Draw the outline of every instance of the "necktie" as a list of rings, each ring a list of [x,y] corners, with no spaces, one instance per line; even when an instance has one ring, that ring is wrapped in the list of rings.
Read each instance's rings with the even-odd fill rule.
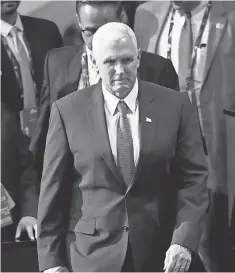
[[[11,31],[11,35],[13,39],[15,46],[17,50],[17,59],[19,63],[21,78],[23,87],[24,103],[24,109],[27,110],[38,107],[37,106],[36,101],[36,90],[34,82],[32,76],[30,68],[30,61],[25,49],[24,46],[19,38],[18,34],[18,30],[15,26]]]
[[[89,86],[88,69],[87,58],[87,54],[85,52],[82,54],[81,61],[81,74],[79,84],[79,89],[81,89],[85,88]]]
[[[128,188],[134,173],[134,167],[135,169],[134,163],[133,142],[130,125],[129,121],[127,117],[127,114],[130,110],[124,101],[120,101],[118,105],[118,110],[120,115],[117,126],[117,163],[119,167],[122,174],[124,180]]]
[[[180,90],[182,91],[186,91],[186,89],[187,79],[190,67],[191,62],[192,52],[193,43],[191,18],[191,14],[190,12],[186,14],[186,19],[180,35],[179,52],[179,76]]]

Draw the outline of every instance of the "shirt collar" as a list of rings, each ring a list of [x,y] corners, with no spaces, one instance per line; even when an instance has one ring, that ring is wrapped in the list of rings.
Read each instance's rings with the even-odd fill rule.
[[[115,96],[106,89],[103,83],[102,82],[102,87],[105,103],[111,115],[115,115],[115,111],[120,100],[120,99]],[[132,112],[133,114],[136,110],[137,103],[138,89],[138,80],[136,79],[133,89],[130,92],[124,99],[123,101],[124,101]]]
[[[19,14],[17,14],[16,22],[15,25],[13,26],[10,24],[2,20],[1,21],[1,34],[5,37],[7,37],[11,31],[14,26],[16,27],[17,29],[23,32],[24,29],[23,26],[21,19]]]

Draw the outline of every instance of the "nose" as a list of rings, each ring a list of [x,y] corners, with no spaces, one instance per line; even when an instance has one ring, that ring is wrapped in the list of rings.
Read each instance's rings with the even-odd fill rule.
[[[120,75],[124,74],[124,68],[122,64],[120,63],[118,63],[115,68],[116,72],[116,74]]]

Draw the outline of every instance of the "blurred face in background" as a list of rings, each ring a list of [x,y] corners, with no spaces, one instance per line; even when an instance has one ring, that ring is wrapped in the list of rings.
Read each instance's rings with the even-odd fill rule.
[[[136,79],[138,66],[139,68],[140,53],[132,40],[130,36],[125,36],[111,41],[108,39],[99,43],[103,45],[94,47],[94,56],[96,64],[100,74],[101,79],[107,90],[116,96],[121,99],[127,96],[134,86]]]
[[[82,34],[83,39],[85,43],[88,47],[90,50],[92,47],[92,39],[94,34],[97,30],[98,28],[107,23],[112,22],[124,22],[126,19],[126,15],[124,11],[119,15],[118,12],[118,8],[115,4],[91,5],[87,5],[82,5],[77,12],[78,12],[78,16],[79,24]]]
[[[20,3],[20,1],[1,1],[1,16],[4,21],[5,16],[6,17],[11,16],[15,14],[16,14],[18,7]]]

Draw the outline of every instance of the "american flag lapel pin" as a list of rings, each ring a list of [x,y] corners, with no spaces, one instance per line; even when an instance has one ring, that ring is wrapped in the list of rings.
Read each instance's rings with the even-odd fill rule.
[[[146,117],[146,122],[151,123],[152,121],[150,118]]]
[[[216,25],[216,28],[219,29],[223,29],[224,25],[222,22],[218,22]]]

